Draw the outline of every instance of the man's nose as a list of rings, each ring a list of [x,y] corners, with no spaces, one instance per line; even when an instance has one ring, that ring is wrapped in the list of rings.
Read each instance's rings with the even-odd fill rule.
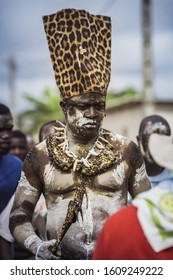
[[[15,149],[10,153],[18,157],[22,156],[21,155],[21,153],[20,149]]]
[[[11,139],[11,132],[7,131],[4,131],[1,136],[2,139]]]
[[[93,107],[95,106],[90,106],[87,110],[85,114],[85,117],[94,118],[96,118],[98,115],[98,111]]]

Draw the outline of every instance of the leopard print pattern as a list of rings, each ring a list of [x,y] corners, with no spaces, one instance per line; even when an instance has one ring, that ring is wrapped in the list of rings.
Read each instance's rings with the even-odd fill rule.
[[[93,15],[84,10],[65,9],[53,14],[43,17],[43,22],[49,48],[51,58],[55,75],[55,79],[60,91],[62,99],[66,99],[72,96],[88,92],[97,92],[106,95],[107,89],[110,81],[111,67],[111,21],[109,17],[98,15]]]

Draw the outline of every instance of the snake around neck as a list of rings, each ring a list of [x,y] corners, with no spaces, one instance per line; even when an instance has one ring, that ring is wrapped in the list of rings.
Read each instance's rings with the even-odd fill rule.
[[[62,126],[56,128],[57,132],[49,136],[46,140],[47,147],[49,155],[51,161],[55,166],[55,167],[59,168],[64,171],[72,169],[73,172],[80,171],[84,175],[91,176],[99,174],[104,172],[115,163],[117,159],[117,155],[113,151],[113,147],[105,137],[108,133],[105,129],[101,129],[97,138],[95,142],[91,148],[87,153],[85,157],[80,157],[76,155],[76,154],[69,150],[67,134],[66,127],[62,123]]]

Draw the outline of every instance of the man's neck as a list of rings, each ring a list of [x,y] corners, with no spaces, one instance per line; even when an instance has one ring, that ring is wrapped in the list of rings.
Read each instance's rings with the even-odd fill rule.
[[[83,139],[82,137],[78,137],[73,134],[70,129],[67,129],[67,138],[69,150],[77,155],[82,153],[86,154],[85,153],[90,150],[96,141],[98,137],[98,135],[92,138],[88,139]]]

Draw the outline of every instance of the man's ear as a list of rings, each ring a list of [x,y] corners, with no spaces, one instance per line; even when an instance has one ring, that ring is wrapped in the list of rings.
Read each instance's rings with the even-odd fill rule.
[[[66,115],[67,109],[67,105],[65,101],[61,100],[60,103],[61,108],[64,114]]]

